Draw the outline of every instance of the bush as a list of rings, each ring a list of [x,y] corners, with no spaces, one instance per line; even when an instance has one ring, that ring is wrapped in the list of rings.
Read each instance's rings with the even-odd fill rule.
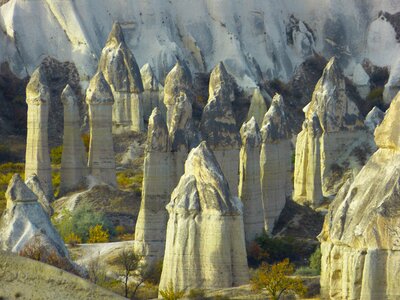
[[[168,283],[168,285],[166,290],[160,290],[160,295],[166,300],[175,300],[183,298],[184,294],[184,291],[175,291],[172,281]]]
[[[71,233],[75,233],[83,242],[87,242],[89,238],[89,229],[97,225],[101,225],[103,229],[107,230],[110,235],[114,235],[114,228],[112,224],[106,217],[104,213],[98,212],[94,212],[87,206],[82,206],[73,212],[65,211],[63,213],[64,217],[60,220],[62,221],[55,222],[55,225],[65,242],[65,240]]]
[[[52,174],[52,180],[53,192],[55,197],[58,197],[59,193],[60,186],[61,180],[61,175],[59,171],[57,170],[53,170]]]
[[[79,236],[72,232],[64,238],[65,243],[70,245],[70,246],[74,247],[78,244],[80,244],[82,243],[82,239]]]
[[[317,248],[313,254],[311,255],[310,260],[310,268],[314,270],[319,274],[321,273],[321,260],[322,256],[320,247],[317,247]]]
[[[109,241],[109,235],[108,231],[103,229],[102,225],[97,225],[93,227],[90,227],[89,232],[89,236],[88,243],[104,243]]]
[[[60,165],[61,163],[63,147],[62,145],[51,149],[50,153],[50,157],[51,163],[56,165]]]

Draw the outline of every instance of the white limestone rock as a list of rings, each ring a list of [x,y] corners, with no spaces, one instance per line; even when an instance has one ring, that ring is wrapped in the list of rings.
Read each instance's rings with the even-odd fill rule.
[[[61,97],[64,107],[64,129],[63,148],[61,162],[61,169],[60,173],[61,177],[60,186],[60,195],[64,194],[77,188],[83,184],[84,179],[87,174],[86,160],[86,153],[83,142],[81,138],[79,109],[78,104],[78,100],[74,92],[68,84],[62,93]]]
[[[63,241],[52,224],[49,216],[38,201],[38,197],[27,187],[18,174],[15,174],[11,180],[6,192],[7,208],[0,222],[0,242],[1,250],[19,253],[27,245],[38,240],[41,244],[45,246],[48,252],[54,251],[61,257],[70,258]]]
[[[320,236],[322,254],[321,293],[322,298],[339,299],[397,299],[400,295],[398,288],[400,280],[397,275],[400,271],[399,263],[400,255],[400,249],[398,240],[400,224],[398,200],[400,196],[399,182],[400,178],[400,126],[398,121],[400,114],[400,94],[393,101],[382,123],[375,131],[375,140],[379,148],[352,182],[347,182],[335,198],[325,219],[325,223]]]
[[[242,140],[242,146],[240,152],[240,164],[239,193],[239,197],[243,204],[243,218],[245,235],[245,239],[247,244],[251,243],[256,237],[261,235],[264,231],[264,212],[261,189],[260,178],[260,162],[261,136],[259,128],[254,117],[252,117],[248,122],[243,124],[240,131]]]
[[[91,80],[86,95],[86,99],[89,109],[90,133],[90,139],[88,163],[89,172],[100,181],[113,186],[116,186],[116,179],[115,158],[113,145],[112,128],[112,106],[114,101],[112,92],[102,73],[98,72]]]
[[[163,91],[163,87],[158,80],[153,71],[149,63],[145,63],[140,70],[144,90],[143,94],[143,110],[144,120],[148,121],[151,114],[154,108],[158,107],[161,111],[164,118],[166,118],[166,110],[165,106],[163,102],[164,93]]]
[[[282,95],[276,94],[273,99],[270,107],[264,118],[261,130],[262,140],[262,144],[260,156],[260,176],[263,206],[264,210],[264,219],[266,232],[271,233],[285,205],[286,201],[287,191],[291,189],[290,162],[291,154],[290,127],[288,118],[285,112],[285,106]]]
[[[383,120],[385,116],[385,113],[380,110],[379,108],[375,106],[367,115],[364,122],[365,125],[370,132],[374,132],[374,131],[378,125],[379,126],[380,124]]]
[[[228,184],[211,150],[202,142],[199,146],[191,151],[185,164],[185,173],[181,178],[178,185],[172,193],[170,202],[167,206],[169,217],[167,231],[166,250],[159,289],[164,291],[171,282],[174,289],[187,291],[197,288],[206,289],[223,288],[241,285],[248,283],[248,269],[247,265],[242,214],[242,205],[239,199],[233,196],[230,192]]]
[[[294,178],[294,201],[303,204],[319,205],[325,197],[333,197],[346,179],[345,173],[352,169],[356,170],[359,166],[355,166],[355,150],[364,144],[369,143],[370,135],[366,132],[361,114],[353,100],[346,93],[345,79],[337,64],[336,59],[332,58],[325,67],[322,77],[318,82],[313,93],[311,101],[304,109],[305,115],[305,121],[303,125],[303,130],[299,133],[296,145],[296,158]],[[320,180],[315,178],[320,172]],[[314,185],[320,183],[321,187]],[[318,191],[322,188],[322,194]],[[343,172],[338,176],[338,172]]]
[[[115,133],[119,133],[133,131],[139,132],[144,131],[143,114],[143,103],[142,94],[144,90],[139,68],[133,54],[126,43],[124,37],[121,27],[119,23],[114,23],[112,30],[109,36],[100,58],[98,70],[102,72],[112,91],[114,97],[113,116],[113,129]]]
[[[259,88],[256,88],[253,93],[251,100],[250,106],[247,117],[247,121],[248,121],[253,117],[254,117],[257,123],[261,125],[263,121],[264,116],[268,109],[266,102],[266,101]]]
[[[352,79],[361,97],[365,99],[368,95],[371,89],[370,86],[369,81],[370,83],[370,78],[361,64],[357,64],[354,70]]]
[[[53,192],[49,149],[48,144],[48,123],[50,100],[50,89],[42,67],[41,66],[34,71],[26,89],[26,101],[28,105],[27,136],[25,167],[25,177],[27,178],[35,173],[38,176],[46,195],[49,199],[53,199]]]
[[[239,132],[234,115],[231,102],[234,101],[234,94],[231,88],[233,84],[231,80],[233,78],[227,73],[223,64],[219,63],[215,68],[211,74],[210,81],[210,96],[207,104],[204,108],[201,121],[200,128],[203,138],[212,150],[228,182],[232,195],[238,196],[237,190],[239,179],[239,154],[241,145],[241,141]]]
[[[48,199],[42,187],[39,179],[36,174],[29,176],[25,182],[26,186],[37,196],[38,200],[42,207],[45,211],[50,217],[52,216],[54,211],[50,203],[50,199]]]

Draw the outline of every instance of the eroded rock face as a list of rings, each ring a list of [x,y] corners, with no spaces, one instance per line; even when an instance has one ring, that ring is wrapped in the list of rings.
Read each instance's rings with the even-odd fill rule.
[[[10,251],[18,254],[27,245],[36,241],[45,246],[48,252],[54,251],[58,256],[68,258],[69,255],[63,241],[52,224],[49,216],[38,201],[38,197],[25,184],[17,173],[13,177],[6,192],[7,208],[0,222],[0,244],[3,251]]]
[[[363,159],[357,162],[357,152],[367,144],[369,145],[370,136],[365,129],[361,114],[352,99],[347,95],[345,87],[345,79],[333,57],[325,67],[322,77],[318,82],[313,93],[311,102],[304,108],[305,118],[302,131],[297,136],[294,181],[294,200],[299,203],[306,203],[316,206],[320,204],[324,197],[333,197],[346,179],[345,173],[351,172],[363,164]],[[368,150],[363,155],[369,156]]]
[[[64,136],[63,149],[61,163],[61,168],[60,195],[75,189],[83,184],[84,177],[87,175],[86,161],[86,153],[83,142],[81,138],[78,100],[74,92],[68,84],[64,90],[61,97],[64,107]]]
[[[115,158],[113,146],[112,127],[112,106],[114,102],[113,94],[102,73],[98,72],[91,80],[88,89],[87,88],[86,100],[89,109],[90,129],[90,140],[88,164],[90,174],[105,183],[116,187],[116,181]]]
[[[331,205],[322,231],[319,237],[322,251],[321,296],[325,298],[338,299],[397,299],[400,295],[398,288],[400,281],[397,275],[400,271],[398,262],[400,257],[398,240],[400,224],[399,213],[400,183],[400,126],[398,121],[400,114],[400,95],[398,94],[392,103],[382,123],[375,131],[375,139],[378,149],[355,178],[353,182],[349,181],[342,188]]]
[[[34,174],[27,178],[25,182],[26,186],[37,196],[38,200],[42,207],[50,217],[53,213],[53,209],[50,203],[50,199],[46,196],[39,179],[36,174]]]
[[[53,199],[53,192],[50,159],[50,154],[48,144],[48,123],[50,99],[50,89],[43,68],[39,67],[32,75],[26,89],[28,109],[27,134],[25,174],[26,178],[34,174],[38,176],[46,195],[49,199]]]
[[[237,190],[239,179],[238,173],[239,167],[239,155],[241,144],[240,134],[238,130],[231,103],[234,99],[233,89],[231,91],[232,82],[230,81],[231,77],[226,71],[222,63],[221,63],[212,71],[210,79],[210,97],[207,104],[204,108],[200,125],[202,136],[212,150],[228,182],[232,195],[237,195]]]
[[[144,120],[148,121],[151,114],[154,108],[158,107],[161,111],[165,119],[166,117],[166,110],[165,106],[163,102],[164,93],[163,91],[163,87],[160,83],[155,75],[149,63],[143,65],[140,71],[141,76],[143,83],[144,90],[143,94],[143,110]]]
[[[215,288],[230,287],[244,284],[248,281],[248,277],[242,215],[242,206],[240,200],[230,193],[229,186],[215,157],[203,141],[199,146],[191,151],[185,164],[185,172],[172,194],[170,202],[167,207],[169,218],[167,230],[166,250],[160,284],[160,290],[165,290],[171,281],[175,290],[183,290],[188,291],[194,288]]]
[[[290,127],[287,116],[285,112],[285,106],[284,101],[281,95],[277,94],[273,99],[270,107],[264,118],[261,130],[262,138],[262,144],[260,158],[260,175],[263,206],[264,210],[265,230],[271,233],[277,220],[286,203],[286,197],[291,189],[290,162],[291,152],[290,131]]]
[[[143,103],[142,94],[144,90],[139,68],[137,64],[134,56],[125,42],[124,36],[121,27],[118,23],[114,23],[112,30],[109,36],[100,58],[98,70],[102,72],[112,91],[114,97],[113,116],[113,129],[115,133],[119,133],[133,131],[140,132],[144,130],[143,115]]]
[[[261,189],[260,178],[260,162],[261,136],[259,128],[254,117],[253,117],[246,123],[244,123],[241,129],[242,146],[240,152],[240,166],[239,197],[243,204],[243,218],[246,243],[251,243],[255,238],[263,233],[264,229],[264,212]]]
[[[259,88],[258,88],[254,90],[253,95],[251,99],[251,102],[247,117],[247,120],[249,120],[253,117],[254,117],[257,123],[261,125],[265,114],[268,110],[268,108],[263,95],[262,94]]]
[[[383,121],[385,114],[385,113],[381,111],[378,107],[375,106],[368,114],[365,119],[364,125],[367,127],[369,131],[374,132],[374,131],[379,124]]]

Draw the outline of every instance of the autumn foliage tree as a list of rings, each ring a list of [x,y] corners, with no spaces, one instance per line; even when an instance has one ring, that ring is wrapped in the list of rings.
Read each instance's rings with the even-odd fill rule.
[[[271,265],[264,263],[261,266],[255,273],[255,274],[251,280],[251,285],[254,291],[259,291],[266,290],[273,300],[278,300],[283,294],[294,293],[300,295],[304,295],[307,291],[302,282],[300,278],[296,277],[291,277],[295,270],[294,266],[290,263],[288,259],[283,260],[283,261],[273,265]]]

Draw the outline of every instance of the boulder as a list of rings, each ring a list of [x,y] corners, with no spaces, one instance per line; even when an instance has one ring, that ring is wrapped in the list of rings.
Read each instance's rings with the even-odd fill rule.
[[[245,239],[247,244],[251,243],[256,237],[261,235],[264,231],[264,212],[261,189],[260,178],[260,162],[261,136],[259,128],[254,117],[253,117],[246,123],[244,123],[240,131],[242,140],[242,146],[240,152],[240,162],[239,193],[239,197],[243,204],[243,218],[245,234]]]
[[[143,103],[142,94],[144,90],[142,81],[140,71],[133,54],[127,45],[125,41],[122,29],[119,23],[114,23],[105,46],[102,51],[99,63],[98,70],[102,72],[111,89],[114,98],[113,113],[113,132],[120,133],[132,131],[139,132],[144,131],[143,114]]]
[[[175,290],[183,290],[187,292],[191,289],[203,289],[224,288],[246,284],[248,280],[248,272],[243,225],[241,201],[230,193],[229,186],[215,157],[203,141],[199,146],[191,151],[185,164],[185,172],[171,196],[171,200],[167,207],[169,217],[167,231],[166,248],[159,290],[165,290],[171,284]]]
[[[264,211],[265,228],[267,232],[271,233],[285,205],[289,190],[291,193],[291,177],[290,172],[291,166],[290,162],[291,156],[290,125],[287,117],[285,106],[282,95],[276,94],[272,101],[271,106],[265,115],[261,129],[262,143],[260,157],[260,176],[262,196]]]
[[[86,100],[89,110],[90,132],[90,139],[88,163],[89,172],[100,181],[113,186],[116,186],[116,178],[115,159],[112,132],[112,107],[114,100],[112,92],[102,73],[98,72],[91,80],[86,95]]]
[[[398,94],[393,101],[383,121],[375,131],[375,139],[378,149],[354,179],[347,182],[341,189],[332,203],[325,219],[324,227],[319,237],[322,253],[321,272],[321,294],[322,298],[339,299],[396,299],[400,297],[398,288],[400,281],[398,274],[400,270],[399,264],[400,254],[398,241],[400,224],[398,200],[400,196],[400,126],[398,121],[400,114],[400,95]]]

